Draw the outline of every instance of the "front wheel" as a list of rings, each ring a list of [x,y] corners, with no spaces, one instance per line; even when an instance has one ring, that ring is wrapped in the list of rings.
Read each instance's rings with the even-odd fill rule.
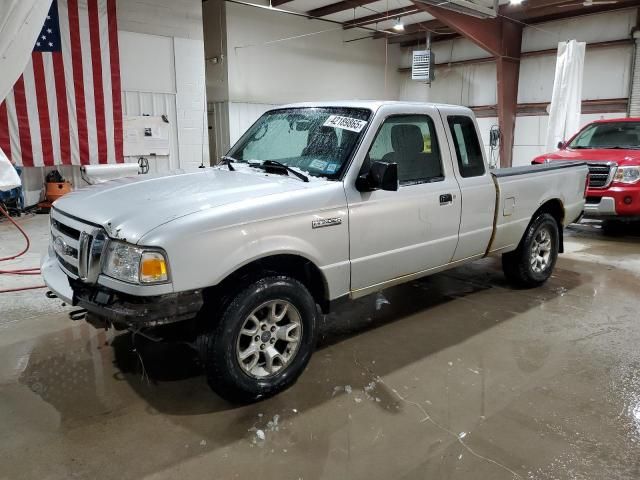
[[[284,390],[293,384],[305,368],[315,347],[317,334],[318,312],[315,301],[305,286],[295,279],[284,276],[271,276],[260,279],[239,292],[228,304],[221,317],[212,328],[201,336],[199,343],[209,385],[218,395],[232,402],[247,403],[268,397]]]
[[[529,225],[517,249],[502,256],[502,264],[504,273],[508,280],[517,286],[528,288],[536,287],[544,283],[551,275],[557,259],[559,248],[559,233],[558,224],[551,214],[543,213],[536,217]]]

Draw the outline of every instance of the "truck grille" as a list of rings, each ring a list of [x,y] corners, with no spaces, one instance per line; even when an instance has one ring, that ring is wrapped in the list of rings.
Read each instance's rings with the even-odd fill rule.
[[[589,173],[589,188],[607,188],[613,179],[615,172],[616,164],[611,162],[604,163],[604,162],[594,163],[588,163]]]
[[[93,226],[65,216],[54,209],[51,212],[51,241],[58,263],[66,274],[72,278],[87,282],[96,282],[100,269],[100,258],[106,245],[107,236],[102,230]]]

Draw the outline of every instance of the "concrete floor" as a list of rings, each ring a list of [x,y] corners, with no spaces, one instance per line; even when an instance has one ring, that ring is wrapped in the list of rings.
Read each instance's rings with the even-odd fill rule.
[[[189,350],[180,346],[144,345],[132,353],[130,336],[97,330],[67,318],[68,307],[44,298],[44,290],[0,295],[0,479],[134,478],[299,479],[640,479],[640,235],[607,240],[595,225],[572,226],[553,278],[541,289],[514,291],[505,282],[497,259],[489,259],[359,300],[323,320],[321,345],[298,383],[287,392],[261,403],[240,408],[226,403],[211,392]],[[14,265],[34,266],[47,241],[47,216],[21,219],[33,236],[35,253]],[[0,224],[0,257],[19,249],[19,239],[6,222]],[[17,279],[0,276],[0,288],[36,282],[37,278]],[[256,430],[264,430],[265,440],[259,440]]]

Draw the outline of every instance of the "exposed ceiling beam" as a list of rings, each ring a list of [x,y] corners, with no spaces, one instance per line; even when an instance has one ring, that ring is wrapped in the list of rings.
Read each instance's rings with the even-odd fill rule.
[[[374,38],[392,37],[398,41],[389,43],[400,43],[404,37],[421,32],[424,37],[429,31],[433,34],[444,34],[455,33],[441,22],[436,20],[429,20],[431,21],[422,22],[406,25],[404,27],[404,31],[399,33],[393,30],[387,30],[374,33]]]
[[[329,15],[347,10],[352,9],[376,2],[377,0],[345,0],[335,3],[322,7],[314,9],[306,13],[312,16],[316,17],[320,17]]]
[[[566,18],[606,12],[616,10],[640,6],[640,1],[636,0],[620,0],[614,4],[594,4],[589,8],[571,1],[563,1],[562,4],[574,4],[566,7],[561,7],[557,5],[552,5],[544,7],[537,5],[524,13],[524,18],[517,15],[510,14],[508,8],[504,8],[505,12],[504,15],[528,23],[539,23],[549,21],[565,19]],[[509,7],[507,5],[502,7]]]
[[[354,19],[345,23],[343,28],[348,29],[363,25],[375,23],[386,20],[393,19],[421,12],[416,6],[409,6],[387,11]]]
[[[307,13],[302,13],[279,8],[267,5],[257,4],[242,0],[225,0],[226,2],[263,10],[271,13],[275,13],[289,15],[332,24],[339,25],[343,28],[344,23],[339,21],[313,16]],[[359,26],[360,29],[376,33],[380,31],[376,28],[364,26]]]
[[[426,42],[426,35],[422,32],[411,34],[397,39],[394,37],[389,38],[388,42],[391,44],[398,44],[402,47],[408,47],[425,46]],[[432,36],[431,41],[433,43],[437,43],[437,42],[460,38],[460,35],[456,33],[453,33],[449,35],[438,35]]]
[[[499,14],[506,17],[527,23],[536,23],[560,19],[582,15],[600,13],[608,11],[640,6],[640,0],[619,0],[615,3],[609,4],[598,4],[597,1],[591,6],[587,7],[579,0],[531,0],[518,4],[507,3],[499,6]],[[426,5],[414,0],[417,7]],[[440,8],[447,8],[444,5]]]
[[[294,0],[271,0],[271,6],[276,7],[278,7],[282,5],[290,2]]]

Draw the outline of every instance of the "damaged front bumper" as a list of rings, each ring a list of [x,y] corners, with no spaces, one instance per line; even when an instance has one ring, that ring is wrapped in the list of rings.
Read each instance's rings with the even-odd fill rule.
[[[202,290],[197,290],[163,294],[151,296],[140,296],[123,293],[102,285],[89,285],[79,281],[70,279],[59,266],[55,256],[47,255],[43,260],[41,269],[44,280],[49,289],[61,300],[71,305],[81,307],[88,312],[87,320],[93,325],[105,327],[111,325],[122,328],[139,329],[153,327],[188,320],[196,317],[204,302]]]
[[[121,293],[101,286],[88,286],[72,281],[72,286],[74,293],[73,304],[85,309],[93,316],[105,323],[135,329],[151,327],[188,320],[194,318],[203,306],[203,298],[201,290],[173,293],[149,297],[139,297]],[[92,321],[94,325],[98,322]]]

